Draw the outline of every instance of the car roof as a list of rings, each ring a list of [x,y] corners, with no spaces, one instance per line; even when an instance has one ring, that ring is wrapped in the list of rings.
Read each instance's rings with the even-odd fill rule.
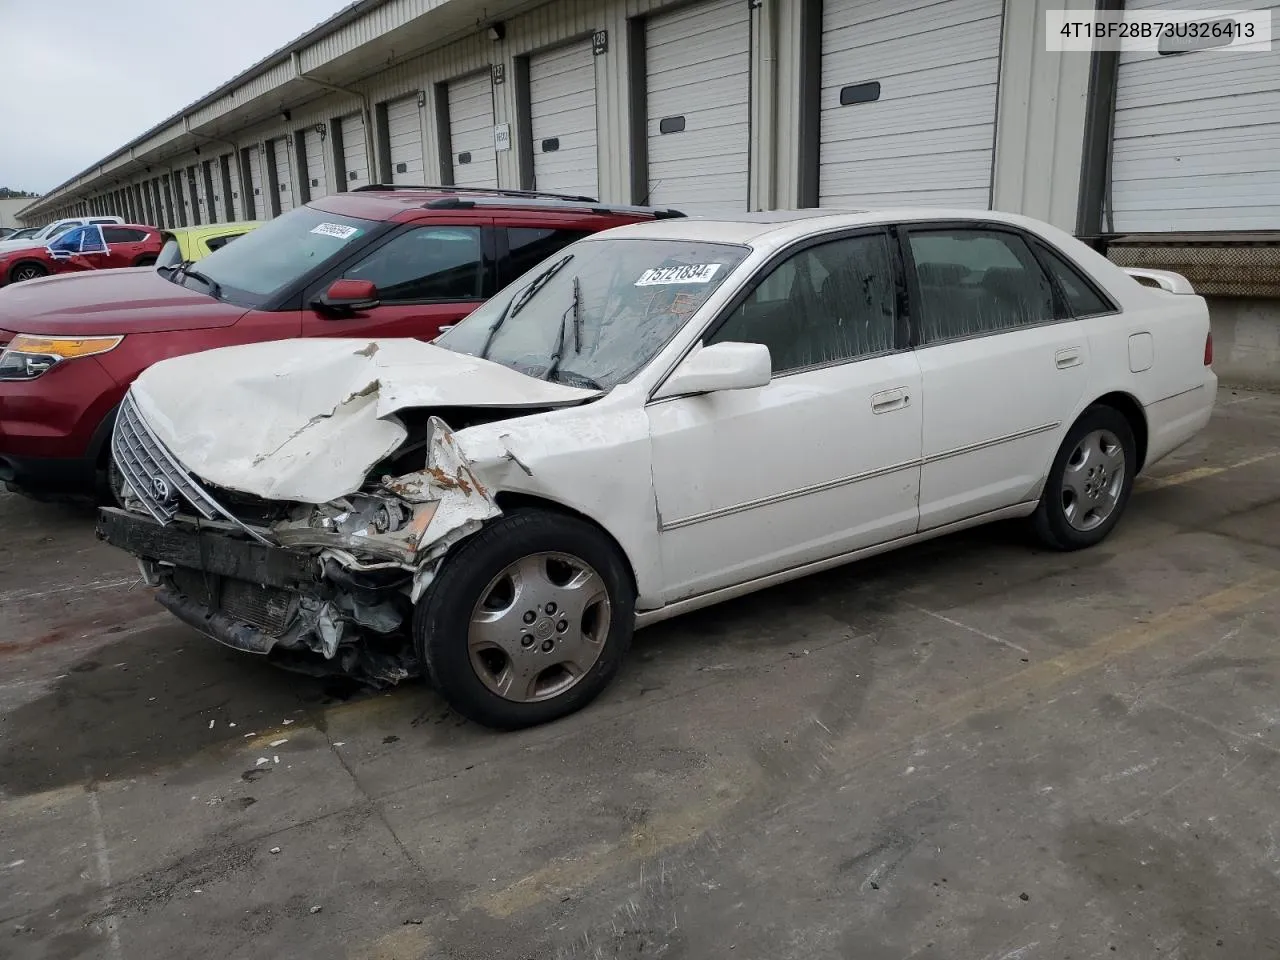
[[[689,240],[754,245],[763,243],[784,244],[819,232],[884,224],[924,221],[971,221],[975,223],[1004,223],[1025,227],[1032,222],[1018,215],[975,209],[917,207],[870,210],[849,210],[811,209],[732,214],[721,217],[699,216],[626,225],[596,235],[593,239],[614,238]]]
[[[414,209],[484,209],[488,212],[507,210],[532,210],[564,213],[579,216],[633,216],[640,220],[684,216],[680,212],[663,208],[603,202],[591,197],[530,191],[443,186],[387,185],[371,185],[347,192],[328,195],[308,205],[327,211],[368,219],[387,221]]]
[[[195,226],[169,228],[165,232],[173,236],[182,235],[192,238],[196,237],[211,236],[227,232],[242,231],[258,227],[265,221],[249,220],[218,223]]]

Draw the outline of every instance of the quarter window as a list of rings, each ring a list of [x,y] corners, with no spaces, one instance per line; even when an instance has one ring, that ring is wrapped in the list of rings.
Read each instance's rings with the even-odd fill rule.
[[[205,245],[210,252],[217,250],[238,237],[244,235],[241,233],[234,233],[206,239]]]
[[[1050,274],[1058,284],[1066,298],[1069,313],[1074,317],[1085,317],[1110,312],[1115,309],[1075,267],[1066,261],[1064,257],[1042,244],[1036,244],[1037,252]]]
[[[908,234],[920,295],[913,311],[920,345],[1008,330],[1055,320],[1053,288],[1022,238],[1010,232],[973,229],[942,230],[910,230]]]
[[[835,362],[853,360],[889,351],[894,348],[896,317],[894,271],[887,235],[881,233],[843,239],[811,247],[787,259],[771,271],[707,342],[751,342],[769,347],[774,375]]]
[[[345,272],[343,278],[372,281],[377,286],[379,298],[384,302],[460,301],[483,299],[484,271],[480,228],[431,226],[412,229],[398,235]]]

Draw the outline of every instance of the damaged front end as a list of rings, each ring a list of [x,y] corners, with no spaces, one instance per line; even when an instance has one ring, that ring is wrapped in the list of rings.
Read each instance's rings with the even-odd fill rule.
[[[137,556],[146,583],[157,587],[157,600],[177,617],[217,641],[241,651],[269,656],[284,666],[314,674],[340,673],[377,686],[391,685],[421,672],[412,640],[413,609],[451,547],[501,512],[442,419],[427,417],[419,454],[425,451],[423,469],[402,475],[370,477],[358,491],[318,505],[270,500],[214,486],[190,473],[156,436],[129,395],[121,410],[111,444],[123,508],[103,508],[98,525],[98,537]]]

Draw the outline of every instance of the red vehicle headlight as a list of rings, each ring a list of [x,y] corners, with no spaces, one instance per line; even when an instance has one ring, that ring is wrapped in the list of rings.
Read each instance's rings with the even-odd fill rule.
[[[58,364],[71,359],[105,353],[113,349],[122,342],[124,336],[88,337],[77,338],[63,337],[52,338],[20,334],[13,338],[0,356],[0,380],[11,381],[29,381],[37,378]]]

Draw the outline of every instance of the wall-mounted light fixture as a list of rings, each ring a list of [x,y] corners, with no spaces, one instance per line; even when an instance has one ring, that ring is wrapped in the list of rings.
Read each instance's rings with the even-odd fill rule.
[[[427,95],[424,90],[418,90],[417,105],[420,108],[424,107],[426,103]]]
[[[327,136],[327,126],[323,123],[317,123],[314,127],[315,132],[320,136],[323,141]]]
[[[281,114],[282,118],[287,122],[291,120],[291,111],[287,109],[282,109]]]
[[[499,42],[503,40],[505,36],[505,24],[499,21],[492,24],[488,27],[488,35],[491,40],[495,42]]]

